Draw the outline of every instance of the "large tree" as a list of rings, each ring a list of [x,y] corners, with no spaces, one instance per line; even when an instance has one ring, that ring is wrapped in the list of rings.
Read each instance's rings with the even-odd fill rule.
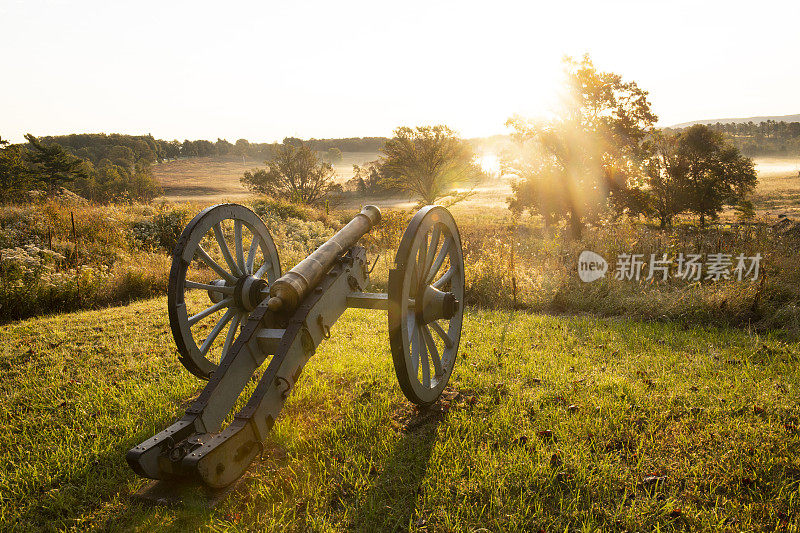
[[[509,200],[513,207],[538,212],[540,205],[561,205],[574,237],[579,239],[585,222],[596,218],[610,203],[619,209],[625,209],[629,200],[634,197],[630,192],[644,177],[643,166],[647,156],[643,141],[653,132],[657,117],[651,112],[647,94],[633,82],[626,82],[618,74],[598,71],[587,55],[580,60],[566,58],[566,96],[560,113],[552,120],[535,122],[518,117],[511,118],[507,123],[512,129],[519,149],[504,157],[504,169],[525,179],[540,180],[544,176],[553,183],[546,186],[517,186],[517,195]]]
[[[385,175],[384,186],[404,193],[424,204],[432,204],[441,199],[450,196],[457,200],[464,197],[464,193],[455,193],[456,187],[473,185],[485,175],[475,161],[475,155],[470,145],[449,128],[443,125],[412,128],[408,127],[399,127],[394,132],[394,137],[388,140],[382,149],[381,172]]]
[[[697,124],[678,134],[676,151],[674,156],[676,161],[675,168],[680,185],[684,192],[685,205],[688,210],[699,216],[701,226],[705,225],[706,217],[716,218],[725,205],[739,205],[756,186],[757,177],[752,160],[741,155],[737,148],[726,143],[722,135],[713,131],[708,126]]]
[[[294,202],[315,205],[322,203],[333,193],[341,190],[341,186],[334,183],[335,173],[330,164],[320,161],[314,152],[307,145],[286,142],[277,146],[271,159],[265,162],[266,168],[246,171],[241,182],[252,191],[262,194],[285,198]]]

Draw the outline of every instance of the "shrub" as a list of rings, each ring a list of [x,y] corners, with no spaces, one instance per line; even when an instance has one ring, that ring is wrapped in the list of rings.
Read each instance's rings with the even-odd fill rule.
[[[161,210],[151,218],[134,222],[131,228],[132,238],[135,242],[135,246],[152,251],[160,250],[171,253],[187,222],[188,217],[186,211],[179,209]]]
[[[275,217],[285,220],[290,218],[294,218],[302,220],[310,220],[316,218],[313,214],[313,210],[307,206],[301,206],[287,201],[276,199],[256,200],[252,205],[253,210],[261,217]]]

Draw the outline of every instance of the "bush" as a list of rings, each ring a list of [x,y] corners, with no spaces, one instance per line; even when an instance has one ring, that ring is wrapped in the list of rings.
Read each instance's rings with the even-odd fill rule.
[[[313,214],[312,209],[306,206],[300,206],[287,201],[273,199],[257,200],[252,205],[253,210],[262,218],[276,217],[283,220],[293,218],[303,220],[311,220],[316,218]]]
[[[163,209],[158,211],[148,206],[72,206],[53,201],[44,203],[0,207],[0,322],[42,314],[97,307],[165,293],[171,260],[164,250],[171,250],[184,225],[186,209]]]
[[[134,222],[131,228],[132,237],[137,247],[153,251],[160,250],[172,253],[176,243],[186,225],[188,217],[183,209],[161,210],[152,218]]]

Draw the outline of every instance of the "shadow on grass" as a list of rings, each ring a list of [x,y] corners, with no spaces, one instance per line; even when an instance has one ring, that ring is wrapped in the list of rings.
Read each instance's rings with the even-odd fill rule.
[[[417,520],[416,505],[428,467],[429,462],[438,434],[438,426],[446,417],[446,411],[439,402],[430,407],[411,411],[402,422],[401,437],[396,443],[390,455],[383,463],[381,471],[368,491],[360,499],[360,504],[351,523],[352,529],[359,531],[386,531],[407,530],[410,524]]]

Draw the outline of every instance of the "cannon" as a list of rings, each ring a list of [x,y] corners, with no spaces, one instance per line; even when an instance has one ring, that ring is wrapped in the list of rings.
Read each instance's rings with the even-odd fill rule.
[[[131,449],[125,458],[137,475],[163,481],[199,482],[206,487],[219,490],[239,479],[260,452],[286,400],[318,345],[330,335],[333,324],[348,307],[387,311],[390,349],[399,386],[408,400],[423,407],[436,401],[448,382],[455,363],[463,321],[464,274],[463,255],[458,229],[450,212],[439,206],[425,206],[413,216],[401,239],[388,280],[388,293],[366,293],[370,271],[365,248],[356,243],[381,220],[378,207],[367,206],[330,239],[283,276],[275,243],[263,220],[248,208],[235,204],[221,204],[203,210],[189,222],[174,248],[167,300],[170,324],[181,362],[189,372],[208,382],[179,419],[159,433]],[[247,403],[230,418],[240,396],[261,368],[265,367]]]

